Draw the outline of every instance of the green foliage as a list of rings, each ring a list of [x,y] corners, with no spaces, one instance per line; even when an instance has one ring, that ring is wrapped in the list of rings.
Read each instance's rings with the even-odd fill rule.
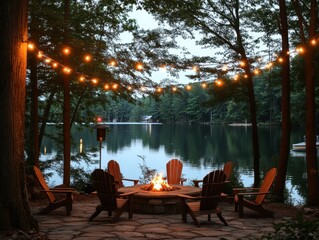
[[[262,237],[262,239],[285,240],[314,240],[319,238],[319,219],[305,219],[302,211],[298,212],[296,218],[288,218],[283,220],[285,221],[280,223],[274,224],[274,226],[275,232]]]
[[[139,178],[140,182],[140,183],[145,184],[150,182],[154,176],[157,170],[155,169],[150,169],[146,164],[145,160],[145,156],[138,155],[138,157],[142,159],[142,163],[140,164],[139,165],[141,169],[142,173],[142,177]]]
[[[243,188],[244,186],[244,185],[241,179],[241,176],[238,169],[234,167],[229,179],[230,182],[225,186],[224,193],[229,194],[233,194],[233,188]]]

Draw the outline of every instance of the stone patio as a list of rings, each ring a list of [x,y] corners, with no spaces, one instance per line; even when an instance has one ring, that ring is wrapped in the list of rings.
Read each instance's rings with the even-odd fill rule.
[[[233,204],[221,202],[219,206],[222,210],[223,215],[229,225],[225,227],[216,215],[212,215],[212,223],[207,222],[207,216],[202,216],[198,219],[202,220],[200,228],[196,227],[188,214],[188,221],[186,224],[182,222],[180,214],[134,214],[133,219],[129,220],[126,212],[122,214],[120,220],[115,223],[108,222],[107,212],[103,212],[91,222],[87,221],[99,203],[99,201],[96,196],[91,196],[80,195],[75,198],[73,205],[73,210],[70,216],[65,216],[65,212],[64,208],[58,209],[47,215],[37,215],[39,209],[47,204],[44,200],[38,201],[31,201],[30,204],[35,217],[39,221],[40,233],[48,239],[66,240],[71,239],[82,240],[117,239],[191,239],[197,240],[212,239],[260,239],[261,236],[273,231],[273,223],[278,222],[285,216],[291,217],[295,213],[293,209],[285,210],[282,206],[270,205],[268,207],[277,209],[274,218],[263,218],[257,213],[244,208],[244,218],[239,218],[237,212],[235,212]]]

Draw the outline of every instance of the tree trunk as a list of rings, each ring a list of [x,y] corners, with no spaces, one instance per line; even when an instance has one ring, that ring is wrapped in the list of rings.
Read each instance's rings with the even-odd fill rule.
[[[35,165],[39,168],[39,154],[40,150],[39,145],[39,130],[38,126],[39,122],[38,109],[38,95],[37,62],[37,58],[35,54],[31,54],[30,59],[30,66],[29,64],[30,71],[31,93],[31,100],[30,104],[31,108],[31,116],[29,121],[30,123],[30,130],[29,143],[31,146],[29,150],[28,160],[29,166]],[[35,14],[32,14],[36,4],[34,4],[30,9],[30,15],[33,16],[30,21],[30,34],[32,38],[32,42],[37,46],[39,37],[38,30],[38,19]]]
[[[319,205],[319,193],[318,170],[316,152],[316,132],[315,109],[315,65],[313,61],[314,59],[314,51],[308,46],[304,57],[305,63],[305,70],[306,92],[306,146],[306,154],[307,172],[308,194],[308,205]]]
[[[0,34],[2,38],[0,42],[0,77],[0,110],[1,114],[0,123],[0,217],[0,230],[8,230],[14,228],[25,230],[38,229],[36,220],[32,216],[27,200],[27,196],[25,176],[24,146],[25,100],[26,72],[26,65],[27,41],[28,37],[27,30],[27,0],[12,0],[10,1],[1,1],[0,6]]]
[[[315,56],[313,47],[311,45],[310,40],[314,38],[316,33],[317,11],[317,4],[316,0],[312,0],[311,2],[309,32],[308,30],[309,40],[303,43],[306,47],[304,55],[305,72],[306,92],[306,153],[307,173],[308,195],[308,205],[319,206],[319,185],[318,170],[316,152],[316,123],[315,118],[316,114],[315,95]]]
[[[70,104],[71,106],[70,93],[70,76],[67,74],[63,74],[63,90],[64,94],[63,117],[63,129],[64,151],[64,169],[63,182],[68,188],[70,185],[70,176],[71,146],[71,111]],[[64,43],[67,47],[69,41],[68,37],[70,13],[70,0],[64,0]],[[67,67],[68,61],[67,56],[65,56],[63,62]]]
[[[310,11],[310,23],[308,29],[307,39],[303,26],[304,19],[303,18],[300,3],[298,0],[294,0],[293,2],[298,19],[299,26],[301,39],[305,50],[303,54],[304,61],[306,92],[306,152],[308,195],[308,204],[310,205],[319,206],[319,185],[318,170],[316,152],[316,126],[315,115],[316,111],[315,100],[315,56],[313,47],[310,42],[314,38],[316,34],[317,20],[317,0],[311,0]]]
[[[286,179],[287,168],[289,156],[290,148],[290,132],[291,128],[290,113],[290,67],[289,54],[287,54],[289,51],[288,28],[287,20],[286,7],[285,0],[279,0],[280,10],[280,31],[282,38],[282,56],[283,60],[282,67],[282,126],[282,134],[279,159],[278,172],[274,189],[274,194],[279,202],[284,202],[284,194]]]
[[[260,159],[259,145],[258,134],[258,130],[256,112],[256,103],[255,99],[253,83],[251,74],[249,68],[246,69],[246,74],[248,75],[247,82],[249,101],[252,127],[252,131],[253,151],[253,158],[254,178],[254,187],[259,187],[260,183],[260,169],[259,165]]]

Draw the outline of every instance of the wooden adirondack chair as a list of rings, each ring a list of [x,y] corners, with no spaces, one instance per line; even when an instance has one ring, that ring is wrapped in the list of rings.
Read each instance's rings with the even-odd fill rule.
[[[246,207],[255,211],[259,212],[262,216],[267,217],[273,217],[273,212],[264,208],[262,205],[266,196],[269,192],[270,187],[271,187],[276,176],[277,170],[276,168],[271,168],[266,174],[260,188],[233,188],[235,196],[234,198],[235,200],[235,211],[239,211],[239,217],[243,217],[243,207]],[[255,200],[249,200],[243,197],[245,197],[246,196],[255,196]]]
[[[138,184],[139,180],[130,179],[124,178],[122,178],[122,174],[121,173],[119,164],[114,160],[110,160],[107,165],[107,170],[112,176],[113,174],[114,179],[117,184],[117,189],[118,189],[124,186],[123,184],[123,180],[128,181],[130,181],[134,183],[134,185]]]
[[[109,173],[101,169],[97,169],[91,174],[92,182],[93,180],[93,185],[97,192],[101,204],[97,206],[95,211],[90,218],[89,221],[91,221],[103,211],[107,211],[111,222],[115,222],[125,210],[128,210],[130,220],[133,216],[132,205],[132,197],[135,192],[125,193],[127,194],[121,194],[117,193],[116,184],[113,176]],[[114,216],[111,215],[115,212]]]
[[[226,175],[226,181],[228,181],[232,172],[233,168],[233,163],[232,161],[228,161],[224,164],[223,171]],[[195,187],[199,187],[199,183],[201,183],[204,181],[202,180],[193,180],[194,185]]]
[[[183,182],[187,180],[181,177],[183,165],[181,161],[177,159],[173,159],[166,163],[166,175],[167,173],[166,179],[168,184],[172,184],[183,185]]]
[[[208,214],[208,220],[210,223],[211,217],[211,213],[217,214],[220,220],[227,226],[227,222],[222,216],[222,212],[217,206],[220,200],[222,191],[224,187],[225,183],[226,177],[225,173],[221,170],[216,170],[206,175],[203,180],[203,184],[202,188],[201,195],[197,197],[182,195],[178,195],[181,199],[182,205],[182,218],[183,222],[187,222],[187,213],[189,213],[196,225],[200,228],[200,223],[196,217],[200,215]],[[193,200],[188,202],[187,200]]]
[[[47,214],[56,209],[61,207],[65,207],[66,209],[66,215],[68,215],[69,216],[72,210],[73,194],[75,192],[73,188],[56,188],[50,189],[47,184],[39,168],[35,166],[33,166],[34,171],[36,178],[37,176],[38,181],[42,187],[43,188],[43,192],[45,192],[49,200],[50,201],[48,206],[40,210],[39,214]],[[55,197],[54,193],[62,193],[66,195],[65,198],[58,200]]]

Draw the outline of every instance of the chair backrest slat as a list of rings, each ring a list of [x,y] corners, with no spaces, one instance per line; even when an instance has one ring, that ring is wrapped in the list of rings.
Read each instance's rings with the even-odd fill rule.
[[[124,186],[123,184],[121,170],[120,172],[120,167],[116,160],[111,160],[108,162],[107,169],[108,173],[109,173],[113,176],[116,183],[118,184],[118,188],[120,188]]]
[[[166,164],[167,180],[168,184],[181,184],[181,178],[183,165],[181,161],[177,159],[172,159]]]
[[[222,192],[225,185],[226,175],[222,170],[218,170],[211,172],[205,176],[203,180],[203,184],[201,194],[201,196],[206,197],[210,197],[215,196],[215,198],[202,199],[200,203],[200,210],[211,210],[216,209],[217,206],[220,200],[219,196],[220,196]]]
[[[226,175],[226,181],[228,181],[231,175],[233,168],[233,163],[230,161],[229,161],[225,163],[224,166],[223,170]]]
[[[261,186],[259,192],[268,192],[273,183],[274,180],[276,176],[277,170],[276,168],[271,168],[266,174],[263,181]],[[260,194],[262,195],[257,195],[256,200],[255,198],[255,203],[258,204],[262,204],[265,198],[266,194]]]
[[[34,166],[33,165],[34,172],[39,182],[43,189],[44,190],[46,191],[46,194],[50,201],[51,202],[55,202],[56,199],[53,193],[49,191],[50,189],[47,184],[44,178],[42,173],[38,167]]]

